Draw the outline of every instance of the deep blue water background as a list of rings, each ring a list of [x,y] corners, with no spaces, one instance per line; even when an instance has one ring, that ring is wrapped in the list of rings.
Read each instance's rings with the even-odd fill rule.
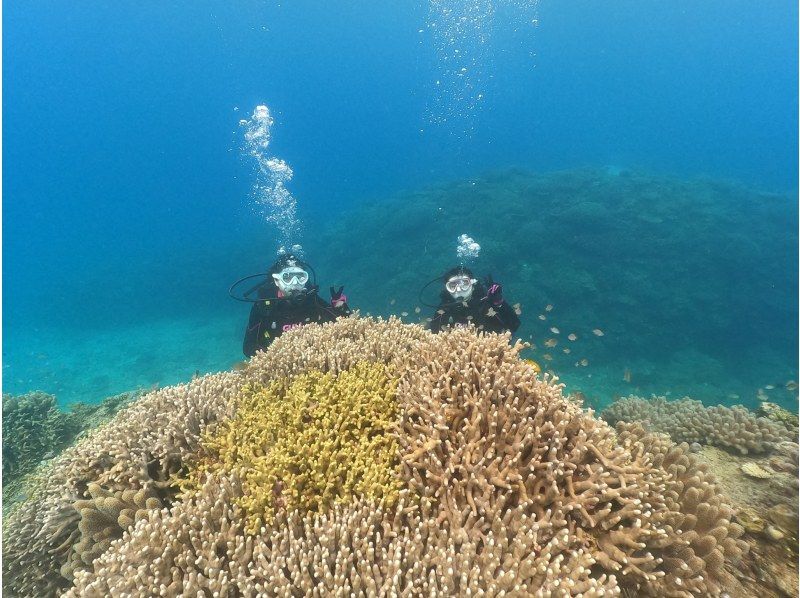
[[[465,179],[512,166],[539,172],[587,166],[614,166],[684,177],[727,179],[787,196],[786,230],[796,231],[797,165],[797,5],[793,2],[716,1],[655,3],[638,0],[609,3],[543,1],[524,10],[497,3],[491,39],[480,48],[482,60],[469,75],[484,95],[479,109],[466,109],[454,98],[448,123],[430,123],[443,67],[427,3],[322,2],[32,2],[3,4],[3,391],[16,393],[37,389],[55,393],[62,403],[100,398],[135,386],[183,381],[196,372],[227,368],[238,359],[247,307],[229,300],[226,287],[237,277],[261,270],[272,260],[276,236],[250,206],[251,165],[241,155],[238,121],[263,102],[276,114],[271,151],[294,167],[291,191],[298,198],[308,246],[346,211],[442,181]],[[787,370],[796,370],[796,351],[780,346]],[[474,50],[475,41],[465,37],[453,46]],[[763,383],[783,383],[784,370]],[[395,248],[386,246],[384,260],[392,260]]]

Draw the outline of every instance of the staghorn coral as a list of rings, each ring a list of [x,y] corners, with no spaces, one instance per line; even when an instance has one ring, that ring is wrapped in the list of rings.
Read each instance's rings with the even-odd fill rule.
[[[516,508],[506,518],[516,524],[511,526],[497,516],[484,541],[463,540],[444,523],[437,523],[437,510],[427,498],[418,505],[402,490],[393,508],[361,498],[349,504],[336,504],[328,513],[281,513],[266,533],[251,537],[243,532],[243,517],[236,500],[242,493],[242,486],[235,477],[207,477],[200,493],[169,511],[163,510],[141,523],[99,559],[96,572],[79,572],[75,587],[65,596],[95,598],[118,595],[141,595],[143,588],[161,588],[161,594],[169,596],[209,593],[268,596],[307,595],[388,595],[445,596],[508,592],[513,595],[610,597],[619,593],[615,577],[592,573],[593,557],[577,545],[575,537],[565,528],[554,534]]]
[[[286,388],[284,381],[273,382],[267,389],[244,389],[235,417],[204,438],[202,458],[195,464],[183,487],[188,491],[199,487],[207,472],[219,473],[239,470],[246,492],[238,501],[248,514],[248,531],[255,533],[265,522],[272,522],[277,507],[316,511],[330,506],[335,501],[360,496],[372,498],[395,497],[401,485],[396,475],[396,442],[387,432],[395,419],[396,406],[394,395],[396,383],[390,379],[383,364],[359,363],[336,376],[313,371],[296,377]]]
[[[403,324],[398,318],[392,317],[387,320],[353,317],[322,325],[304,326],[276,339],[268,351],[256,353],[243,372],[249,381],[266,386],[272,381],[286,379],[312,371],[336,374],[353,366],[357,363],[367,361],[399,366],[417,341],[431,335],[421,327]]]
[[[706,407],[701,402],[687,398],[671,401],[663,397],[647,399],[631,396],[616,401],[602,412],[602,416],[613,425],[619,422],[641,422],[648,430],[668,434],[674,442],[710,444],[746,455],[770,452],[779,441],[795,439],[783,426],[762,417],[757,417],[745,408],[740,406],[729,407],[719,406]]]
[[[161,500],[166,508],[150,508],[100,555],[89,554],[94,567],[76,568],[70,596],[143,595],[271,595],[347,594],[597,596],[627,593],[678,597],[717,596],[736,585],[724,569],[741,558],[740,528],[730,522],[732,511],[702,466],[668,438],[633,427],[614,429],[567,397],[553,378],[539,376],[518,357],[523,345],[509,345],[507,335],[478,334],[466,328],[433,336],[416,326],[353,318],[289,332],[238,374],[211,376],[143,398],[109,425],[117,435],[87,438],[53,465],[55,477],[32,502],[38,514],[14,518],[3,544],[12,595],[44,595],[67,587],[66,578],[54,587],[47,579],[67,561],[52,549],[74,548],[74,504],[92,497],[92,480],[109,493],[137,490],[169,492],[168,473],[176,484],[189,476],[183,496]],[[343,455],[359,454],[364,440],[377,451],[372,461],[353,459],[350,490],[340,491]],[[24,536],[58,525],[62,546]],[[259,509],[266,515],[257,534],[249,533],[250,516]],[[324,445],[327,439],[352,441],[348,451]],[[329,413],[313,413],[316,401],[327,402]],[[334,466],[321,467],[320,452],[329,454]],[[305,404],[308,421],[291,409]],[[367,470],[374,485],[358,486]],[[273,497],[274,480],[288,480]],[[299,438],[307,439],[306,451],[298,452]],[[301,423],[317,431],[304,437]],[[149,414],[157,421],[156,429],[142,417]],[[264,478],[248,479],[251,469]],[[360,395],[335,398],[336,392]]]
[[[77,543],[79,536],[74,534],[80,524],[74,506],[77,500],[90,500],[89,485],[95,483],[111,492],[133,490],[160,490],[169,501],[169,478],[180,470],[186,456],[197,452],[201,435],[205,428],[221,418],[227,419],[233,413],[233,399],[238,392],[242,377],[237,372],[204,376],[187,384],[155,390],[124,408],[113,420],[101,428],[89,432],[86,437],[60,455],[32,481],[29,499],[15,506],[4,520],[3,547],[3,582],[5,592],[14,596],[51,596],[68,587],[68,579],[58,574],[68,557],[71,546],[63,546],[64,539],[71,537]]]

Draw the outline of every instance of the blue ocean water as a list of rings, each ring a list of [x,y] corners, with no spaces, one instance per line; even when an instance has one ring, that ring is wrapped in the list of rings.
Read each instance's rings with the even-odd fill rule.
[[[703,330],[687,329],[681,358],[647,353],[675,323],[668,317],[624,332],[646,369],[664,373],[643,391],[694,390],[684,379],[715,378],[708,400],[752,400],[756,389],[797,379],[797,62],[797,3],[744,1],[672,2],[439,1],[409,3],[272,1],[166,3],[34,1],[4,4],[3,193],[3,392],[20,393],[36,389],[56,394],[60,402],[93,401],[131,388],[184,381],[195,373],[225,369],[241,359],[241,338],[249,307],[227,297],[228,285],[241,276],[265,270],[275,256],[278,234],[253,204],[254,163],[243,151],[243,127],[257,105],[267,104],[274,118],[269,153],[288,162],[295,173],[288,187],[297,202],[303,244],[325,280],[359,262],[354,306],[373,313],[393,311],[378,297],[390,294],[412,308],[419,288],[383,286],[386,266],[419,254],[425,240],[410,232],[378,239],[366,262],[356,255],[364,241],[336,225],[400,196],[407,203],[443,184],[474,183],[489,173],[570,171],[594,167],[614,175],[631,170],[685,180],[728,181],[754,191],[744,201],[726,192],[714,196],[721,214],[736,211],[733,222],[770,221],[737,246],[763,247],[764,234],[787,241],[759,260],[787,271],[763,296],[736,299],[736,310],[763,332],[756,341],[729,335],[709,348]],[[481,267],[499,272],[510,292],[535,298],[542,285],[522,275],[518,249],[503,242],[513,232],[487,227],[505,211],[503,175],[499,182],[458,232],[475,234],[490,259]],[[584,385],[588,393],[618,395],[622,364],[614,362],[614,375],[589,367],[560,372],[571,385],[614,378],[617,383]],[[362,216],[403,230],[406,211],[388,208]],[[730,295],[708,299],[709,318],[732,309]],[[517,226],[548,226],[532,208]],[[729,265],[714,269],[712,260],[707,277],[734,277]],[[533,337],[538,304],[525,313],[527,332]],[[748,271],[734,274],[758,281],[764,272],[748,262]],[[562,251],[596,253],[597,247],[571,244]],[[655,195],[651,203],[654,215],[671,196]],[[729,371],[754,370],[724,386]],[[771,193],[768,219],[758,197]],[[559,272],[549,272],[553,293],[559,288]],[[523,262],[548,269],[534,253]],[[426,270],[413,276],[421,285],[433,275]],[[455,232],[452,255],[441,257],[442,268],[455,259]],[[660,255],[648,255],[656,277]],[[624,264],[623,255],[608,255],[607,262]],[[797,408],[786,392],[776,399]],[[686,244],[684,252],[714,250]],[[576,304],[598,302],[587,295]]]

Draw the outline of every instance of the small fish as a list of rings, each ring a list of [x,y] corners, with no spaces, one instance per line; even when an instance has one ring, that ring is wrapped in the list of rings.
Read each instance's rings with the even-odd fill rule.
[[[556,327],[552,327],[551,326],[550,331],[555,334],[560,334],[560,330]]]
[[[551,355],[546,353],[547,354],[543,354],[543,358],[547,361],[552,361],[552,359],[553,359]]]
[[[577,340],[578,336],[573,333],[570,333],[567,338],[571,341],[573,341]]]
[[[390,300],[390,305],[394,305],[396,302],[395,298]]]
[[[469,321],[473,320],[475,318],[471,315],[469,315],[465,318]]]
[[[408,312],[404,311],[402,312],[401,313],[401,317],[407,317],[409,315]]]
[[[436,313],[440,315],[444,315],[444,310],[440,309],[439,311],[438,309]]]
[[[731,394],[727,395],[727,398],[731,399],[736,400],[740,399],[740,395],[731,393],[733,394]]]
[[[541,372],[541,367],[535,360],[529,358],[523,359],[523,361],[530,365],[533,370],[534,370],[536,374]]]
[[[798,384],[795,380],[790,380],[786,382],[785,388],[789,391],[794,391],[798,390]]]
[[[420,307],[416,307],[414,311],[417,315],[418,314],[421,312],[421,308]]]
[[[464,301],[460,304],[467,309],[468,305],[467,301]]]
[[[563,352],[566,354],[568,354],[572,351],[568,348],[563,348]]]
[[[514,311],[517,316],[518,316],[522,315],[522,311],[521,308],[517,307],[514,307]]]
[[[604,332],[600,329],[597,328],[592,330],[593,334],[599,337],[600,337],[604,336]]]
[[[559,342],[555,339],[549,339],[544,342],[544,344],[545,346],[550,347],[555,347],[558,343]]]
[[[521,305],[520,303],[516,303],[512,306],[515,310],[520,309],[521,311]]]
[[[765,385],[764,389],[765,388],[767,390],[773,390],[775,388],[773,384],[772,386],[771,384],[769,385]]]
[[[630,369],[626,368],[623,375],[623,379],[626,383],[630,383],[632,378],[632,374]]]
[[[543,321],[547,319],[546,318],[543,314],[540,314],[538,317],[539,319]]]
[[[553,309],[553,305],[552,304],[548,304],[545,308],[545,311],[549,312],[550,311]]]
[[[581,367],[582,366],[588,366],[589,362],[588,359],[584,358],[580,360]]]
[[[492,308],[490,307],[486,314],[488,317],[492,317],[496,315],[497,312]]]

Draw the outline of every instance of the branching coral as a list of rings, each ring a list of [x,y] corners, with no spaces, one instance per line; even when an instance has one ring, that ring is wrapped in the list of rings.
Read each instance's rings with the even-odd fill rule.
[[[13,595],[42,595],[55,589],[44,580],[66,562],[62,551],[78,549],[74,504],[93,523],[87,560],[95,566],[75,569],[72,596],[143,595],[381,595],[440,596],[463,595],[604,596],[628,593],[683,597],[716,596],[736,584],[724,569],[741,558],[740,528],[730,522],[732,511],[703,468],[668,439],[632,426],[615,430],[564,396],[553,378],[541,378],[518,357],[522,345],[509,346],[508,337],[459,330],[433,335],[413,325],[351,318],[320,326],[312,325],[289,332],[239,374],[208,376],[186,387],[160,390],[121,414],[111,426],[116,435],[88,438],[54,465],[54,477],[33,500],[38,514],[11,520],[4,564]],[[122,506],[132,490],[157,493],[166,509],[151,502],[119,538],[108,543],[107,529],[121,530]],[[186,489],[173,501],[166,475]]]
[[[23,488],[20,478],[31,472],[41,461],[55,456],[78,437],[83,431],[96,427],[112,418],[123,406],[141,396],[141,392],[135,391],[110,397],[97,404],[76,403],[71,406],[69,411],[59,410],[54,396],[40,392],[33,392],[18,396],[3,395],[3,482],[4,508],[15,492]]]
[[[730,408],[722,406],[705,407],[701,402],[687,398],[671,401],[661,397],[654,397],[649,400],[631,396],[616,401],[602,412],[603,417],[613,425],[619,422],[640,422],[650,431],[668,434],[673,441],[715,445],[744,455],[768,452],[781,440],[795,440],[794,436],[783,426],[765,418],[756,416],[743,407],[737,406]]]
[[[50,596],[69,586],[68,579],[58,574],[70,556],[73,545],[63,543],[69,537],[74,544],[80,541],[80,534],[75,534],[80,521],[75,508],[76,501],[91,499],[90,484],[96,484],[110,492],[140,490],[158,492],[167,502],[171,493],[167,480],[180,470],[186,456],[197,452],[201,435],[205,428],[219,419],[227,419],[233,413],[233,399],[238,392],[242,377],[237,373],[224,373],[197,379],[189,384],[169,387],[152,392],[122,410],[113,421],[89,434],[59,457],[33,482],[29,500],[17,505],[4,521],[3,548],[3,590],[14,596]]]
[[[245,389],[234,418],[203,440],[203,455],[184,484],[185,489],[198,488],[207,471],[216,474],[239,471],[245,492],[238,502],[248,513],[248,531],[255,533],[264,522],[269,523],[274,519],[276,508],[317,511],[354,496],[394,499],[400,487],[395,471],[397,465],[395,440],[387,433],[396,418],[395,382],[390,378],[383,364],[360,363],[337,375],[314,372],[298,376],[287,387],[283,381],[275,382],[265,389]]]
[[[32,470],[42,459],[53,456],[73,439],[78,430],[64,412],[58,409],[54,396],[40,392],[33,392],[19,396],[3,395],[3,414],[2,418],[3,440],[3,480],[5,486],[14,479]]]

